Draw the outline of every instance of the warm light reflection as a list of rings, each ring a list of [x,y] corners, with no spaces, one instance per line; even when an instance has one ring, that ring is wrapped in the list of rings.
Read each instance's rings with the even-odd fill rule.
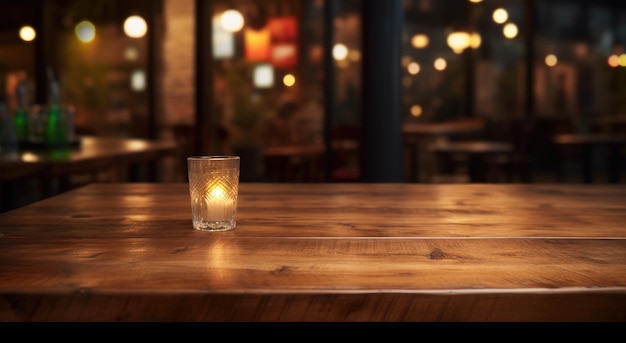
[[[518,33],[518,26],[513,23],[507,23],[503,28],[503,33],[505,37],[511,39],[516,37]]]
[[[413,105],[410,110],[411,115],[414,117],[419,117],[423,112],[422,107],[419,105]]]
[[[334,59],[338,61],[340,61],[345,60],[348,55],[348,49],[344,44],[338,43],[333,46],[332,53]]]
[[[37,154],[30,152],[25,152],[21,154],[21,160],[25,162],[36,162],[40,160],[39,154],[38,156]]]
[[[619,66],[619,58],[617,55],[613,54],[608,57],[607,62],[609,66],[614,68]]]
[[[92,41],[95,37],[96,28],[95,27],[91,22],[87,21],[82,21],[76,25],[75,28],[75,33],[78,39],[83,42],[87,43]]]
[[[221,15],[220,20],[223,28],[228,31],[233,32],[238,32],[243,28],[244,24],[244,19],[242,15],[239,11],[231,9],[226,11]]]
[[[557,57],[553,54],[548,54],[545,58],[545,64],[550,67],[554,67],[558,62],[558,61]]]
[[[427,35],[423,34],[417,34],[412,37],[411,42],[412,46],[418,49],[424,48],[428,46],[429,42],[429,39]]]
[[[283,78],[283,84],[288,87],[293,87],[291,86],[295,85],[296,80],[294,75],[290,74],[286,74]]]
[[[240,249],[234,240],[220,240],[216,239],[212,240],[207,250],[207,270],[208,276],[213,282],[227,283],[231,282],[232,274],[235,269],[231,266],[234,262],[234,261],[241,253]],[[254,263],[249,261],[243,261],[244,266],[247,263]],[[238,260],[238,264],[242,262]]]
[[[484,0],[469,0],[469,2],[474,3],[479,3],[483,1]]]
[[[420,65],[416,62],[413,62],[408,65],[407,70],[410,74],[415,75],[419,73],[420,69]]]
[[[29,26],[24,26],[20,28],[19,33],[20,38],[24,41],[25,41],[29,42],[34,40],[36,36],[36,33],[33,27]]]
[[[443,58],[437,58],[434,62],[434,68],[439,71],[445,70],[447,66],[447,63],[445,59]]]
[[[147,31],[147,26],[146,22],[142,17],[135,15],[128,17],[123,24],[123,28],[125,33],[128,37],[135,38],[140,38],[144,36]]]
[[[501,8],[499,8],[493,11],[492,18],[495,23],[501,24],[505,23],[508,19],[508,13],[505,9]]]
[[[126,143],[128,149],[135,150],[142,150],[147,148],[147,145],[148,143],[142,140],[131,140]]]

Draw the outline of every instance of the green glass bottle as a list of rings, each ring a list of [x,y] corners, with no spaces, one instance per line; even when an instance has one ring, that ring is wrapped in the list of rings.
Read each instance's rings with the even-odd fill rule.
[[[25,98],[25,94],[26,88],[24,84],[20,83],[17,88],[17,109],[14,118],[16,131],[18,142],[23,143],[29,141],[29,123],[28,116],[26,111]]]
[[[49,146],[53,148],[61,148],[67,146],[68,144],[67,125],[64,114],[59,103],[59,94],[57,82],[52,81],[50,89],[50,102],[47,115],[46,130],[46,139]]]

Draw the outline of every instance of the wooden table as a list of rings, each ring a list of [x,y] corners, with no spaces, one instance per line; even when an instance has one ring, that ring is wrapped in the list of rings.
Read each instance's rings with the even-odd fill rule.
[[[325,146],[322,142],[317,144],[290,145],[268,146],[263,148],[263,153],[267,176],[273,181],[284,182],[308,181],[321,178],[319,174],[321,174],[323,169],[321,161],[323,160],[325,150]]]
[[[408,121],[403,123],[402,130],[405,145],[408,149],[409,173],[408,181],[415,182],[420,181],[418,170],[420,143],[430,144],[429,140],[434,138],[443,137],[447,138],[453,135],[463,135],[479,133],[485,129],[485,122],[481,119],[465,119],[446,122],[412,122]]]
[[[113,168],[128,167],[128,177],[130,181],[159,181],[150,176],[146,164],[176,153],[178,148],[174,142],[166,141],[155,141],[131,138],[113,137],[81,136],[77,147],[53,150],[47,149],[25,149],[9,153],[0,153],[0,184],[5,198],[10,198],[9,193],[21,192],[12,187],[17,180],[33,177],[50,182],[58,180],[60,191],[67,190],[68,179],[71,175],[96,173]],[[52,190],[47,190],[48,196],[57,192]],[[43,188],[50,188],[47,184]],[[4,202],[10,201],[4,198]]]
[[[623,155],[621,149],[626,146],[626,135],[621,134],[603,133],[594,133],[578,134],[573,133],[569,134],[558,134],[554,136],[554,143],[563,148],[567,148],[582,149],[582,157],[580,160],[583,179],[584,183],[593,183],[593,167],[594,147],[603,147],[608,148],[608,155],[606,169],[608,182],[613,183],[618,183],[620,178],[621,170],[621,158]],[[561,148],[561,157],[564,152]],[[565,177],[561,175],[562,180]]]
[[[514,151],[513,145],[508,142],[486,141],[443,141],[431,144],[430,151],[438,155],[440,159],[440,164],[450,160],[452,155],[459,154],[467,158],[467,162],[469,166],[469,178],[470,182],[477,182],[481,183],[488,182],[493,182],[496,180],[488,177],[488,169],[491,167],[489,157],[504,157],[505,160],[510,160]],[[511,179],[511,175],[507,175],[507,180]]]
[[[216,233],[192,230],[187,184],[130,183],[126,184],[92,184],[0,215],[0,321],[561,321],[626,322],[626,185],[594,185],[466,184],[462,185],[325,183],[319,184],[241,183],[236,230]]]

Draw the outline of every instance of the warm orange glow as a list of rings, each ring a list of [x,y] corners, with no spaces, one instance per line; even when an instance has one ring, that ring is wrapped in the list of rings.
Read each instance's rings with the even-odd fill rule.
[[[19,33],[20,38],[25,41],[29,42],[34,40],[36,36],[36,32],[33,27],[29,26],[24,26],[20,28]]]
[[[268,22],[268,27],[270,31],[271,41],[271,63],[277,68],[291,68],[297,66],[298,56],[298,50],[297,46],[298,36],[298,23],[295,17],[291,16],[271,17]]]
[[[469,45],[472,49],[476,49],[480,47],[482,40],[480,34],[479,34],[475,32],[473,33],[471,33],[469,37]]]
[[[501,24],[505,23],[508,19],[508,13],[505,9],[501,8],[495,9],[492,15],[492,19],[493,19],[495,23]]]
[[[244,44],[245,56],[246,60],[252,62],[265,61],[269,61],[270,57],[270,46],[271,42],[270,37],[270,31],[267,29],[255,30],[246,28],[244,31]]]
[[[243,28],[244,24],[244,19],[242,15],[239,11],[235,10],[226,10],[221,16],[220,20],[223,28],[230,32],[238,32]]]
[[[128,17],[123,24],[123,28],[125,33],[128,37],[135,38],[140,38],[144,36],[147,32],[147,24],[145,20],[140,16],[134,15]]]
[[[295,85],[296,80],[295,76],[291,74],[288,74],[283,77],[283,84],[288,87],[293,87],[291,86]]]
[[[470,45],[470,37],[468,33],[461,31],[456,31],[458,32],[453,32],[448,35],[447,39],[447,43],[450,48],[456,53],[460,53]]]
[[[447,66],[447,63],[445,59],[443,58],[437,58],[434,63],[434,68],[439,71],[445,70]]]
[[[412,46],[418,49],[424,48],[428,46],[429,42],[429,39],[427,35],[423,34],[417,34],[412,37],[411,42]]]
[[[607,62],[609,66],[614,68],[619,66],[619,58],[617,55],[613,54],[608,57]]]
[[[554,67],[558,62],[558,61],[557,57],[553,54],[548,54],[545,58],[545,64],[550,67]]]
[[[518,26],[513,23],[507,23],[503,28],[503,33],[505,37],[511,39],[516,37],[518,33]]]
[[[413,105],[410,110],[412,116],[415,117],[419,117],[423,112],[422,107],[419,105]]]
[[[338,61],[340,61],[346,59],[348,55],[348,49],[344,44],[338,43],[333,46],[332,53],[334,59]]]
[[[407,69],[410,74],[415,75],[419,73],[420,69],[420,65],[417,62],[413,62],[408,65]]]

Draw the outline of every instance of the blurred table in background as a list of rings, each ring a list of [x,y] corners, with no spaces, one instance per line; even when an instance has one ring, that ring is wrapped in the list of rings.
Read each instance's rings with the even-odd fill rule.
[[[272,181],[283,182],[297,182],[317,180],[321,180],[323,176],[323,159],[325,152],[325,146],[322,142],[318,144],[294,145],[268,146],[263,148],[264,161],[266,170],[267,177]]]
[[[608,182],[613,183],[619,182],[621,171],[621,164],[622,150],[626,145],[626,135],[621,134],[599,133],[588,133],[582,134],[571,133],[567,134],[558,134],[554,136],[554,143],[560,148],[558,156],[561,159],[559,175],[560,180],[565,180],[564,169],[563,171],[567,156],[571,156],[576,159],[580,159],[580,164],[584,183],[592,183],[594,178],[593,176],[595,149],[605,149],[607,153],[607,162],[605,166],[607,174]]]
[[[502,180],[499,171],[493,168],[499,168],[501,164],[506,164],[510,159],[513,152],[513,144],[506,142],[484,141],[442,141],[431,144],[430,151],[437,155],[440,171],[446,174],[455,173],[456,169],[454,165],[449,169],[449,164],[454,164],[455,156],[459,156],[461,164],[467,164],[469,178],[469,182],[497,182]],[[505,174],[507,182],[511,177],[510,170]]]
[[[626,134],[626,114],[616,114],[618,115],[607,116],[603,116],[596,119],[593,122],[594,127],[600,131],[603,132],[619,133]]]
[[[440,137],[448,138],[458,135],[473,135],[482,132],[485,128],[485,121],[479,118],[472,118],[439,123],[421,122],[407,122],[403,123],[402,130],[405,145],[407,148],[409,171],[408,179],[412,182],[420,182],[418,165],[420,158],[420,151],[423,143],[428,144],[430,140]]]
[[[15,200],[26,191],[19,182],[30,179],[37,180],[41,186],[42,197],[46,197],[72,188],[71,177],[79,175],[93,175],[111,170],[123,170],[126,174],[122,181],[158,181],[157,168],[153,163],[163,157],[172,155],[178,151],[175,143],[168,141],[155,141],[140,139],[117,137],[82,136],[78,138],[78,145],[60,149],[25,148],[10,152],[5,151],[0,154],[0,186],[3,194],[0,199],[3,212],[16,206]]]

